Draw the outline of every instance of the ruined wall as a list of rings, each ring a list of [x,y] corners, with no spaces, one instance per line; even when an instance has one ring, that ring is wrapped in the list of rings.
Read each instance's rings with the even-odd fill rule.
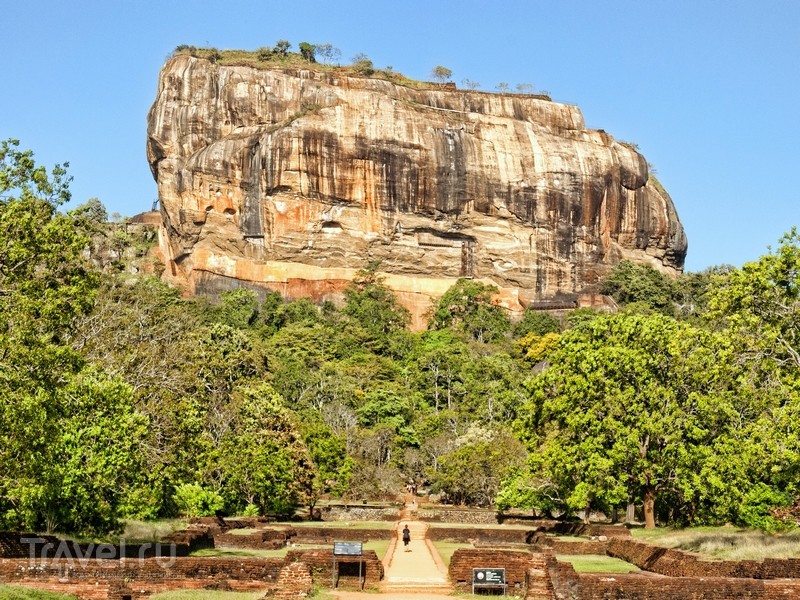
[[[472,590],[472,574],[474,568],[505,568],[505,573],[508,593],[514,595],[524,595],[527,584],[527,573],[532,565],[532,561],[541,560],[529,552],[516,551],[488,548],[459,548],[452,555],[449,568],[450,581],[457,591],[466,592]]]
[[[636,565],[641,569],[673,577],[728,577],[766,579],[795,578],[800,577],[800,558],[779,559],[775,558],[767,558],[760,560],[747,560],[737,561],[704,559],[701,555],[681,550],[661,547],[631,539],[614,539],[608,541],[608,554]]]

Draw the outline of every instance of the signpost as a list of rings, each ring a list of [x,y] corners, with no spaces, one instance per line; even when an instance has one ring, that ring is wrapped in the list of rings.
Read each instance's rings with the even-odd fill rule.
[[[334,542],[333,551],[333,588],[337,587],[338,583],[337,556],[356,556],[361,557],[363,554],[363,544],[360,542],[341,542]],[[362,577],[362,567],[363,561],[359,559],[359,586],[362,590],[364,586],[364,581]]]
[[[474,596],[476,588],[502,587],[504,596],[505,596],[507,586],[505,572],[505,568],[473,568],[472,579],[472,592]]]

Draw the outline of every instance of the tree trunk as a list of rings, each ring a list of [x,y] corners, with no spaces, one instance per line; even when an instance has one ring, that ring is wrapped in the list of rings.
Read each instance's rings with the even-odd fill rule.
[[[618,506],[613,506],[611,510],[611,524],[615,524],[619,522]]]
[[[626,509],[625,522],[628,523],[633,523],[635,520],[635,505],[633,502],[629,502]]]
[[[644,494],[643,505],[645,521],[645,528],[650,529],[655,528],[654,504],[655,500],[655,491],[654,487],[649,486],[645,488]]]

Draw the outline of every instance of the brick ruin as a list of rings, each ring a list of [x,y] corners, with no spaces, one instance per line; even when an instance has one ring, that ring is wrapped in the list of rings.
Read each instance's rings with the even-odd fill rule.
[[[800,559],[767,559],[756,561],[705,560],[695,553],[660,547],[635,540],[624,527],[541,522],[534,528],[497,530],[475,527],[449,527],[444,524],[429,529],[429,539],[472,543],[473,547],[460,549],[452,555],[448,578],[457,591],[470,592],[472,568],[506,568],[507,594],[531,600],[665,600],[727,600],[800,598]],[[160,544],[95,545],[77,544],[53,537],[24,534],[0,534],[0,582],[39,589],[72,594],[86,600],[140,600],[161,592],[179,589],[205,589],[260,592],[275,598],[303,598],[313,586],[331,587],[334,576],[332,548],[312,550],[290,549],[284,558],[205,558],[190,555],[195,549],[212,547],[273,548],[302,543],[326,544],[336,540],[365,541],[395,537],[394,529],[340,528],[321,523],[308,527],[278,526],[252,520],[204,519]],[[639,573],[621,574],[577,573],[570,564],[556,559],[556,554],[583,555],[605,555],[620,558],[642,569]],[[365,551],[361,566],[364,589],[378,590],[384,575],[384,567],[374,551]],[[338,588],[361,589],[357,557],[338,557]],[[547,534],[586,536],[585,541],[561,541]],[[242,535],[230,533],[237,528],[254,528],[255,532]]]

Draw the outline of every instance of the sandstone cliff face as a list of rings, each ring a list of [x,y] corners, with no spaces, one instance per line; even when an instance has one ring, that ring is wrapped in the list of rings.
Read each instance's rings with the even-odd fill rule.
[[[682,269],[686,248],[684,232],[670,197],[649,180],[644,157],[601,131],[587,130],[579,108],[526,96],[435,89],[418,91],[386,82],[311,71],[281,71],[216,65],[187,55],[170,59],[161,71],[157,98],[148,116],[148,159],[158,184],[162,218],[162,249],[168,262],[167,275],[194,291],[213,291],[244,283],[280,290],[287,296],[334,297],[366,262],[379,259],[386,282],[417,317],[461,275],[489,281],[501,288],[500,298],[510,309],[546,301],[570,302],[622,259],[644,262],[673,275]]]

